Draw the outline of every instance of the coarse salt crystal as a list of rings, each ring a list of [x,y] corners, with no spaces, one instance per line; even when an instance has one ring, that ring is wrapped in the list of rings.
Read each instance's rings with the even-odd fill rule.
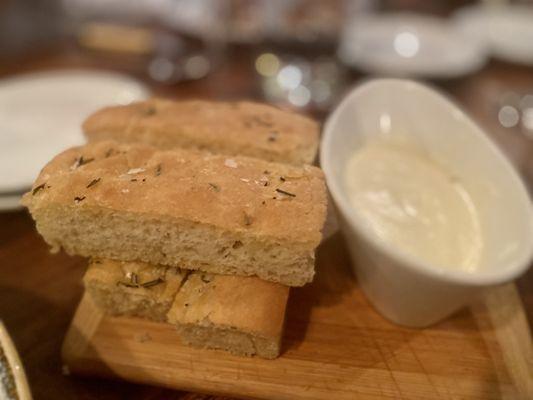
[[[238,165],[237,164],[235,160],[231,159],[226,159],[224,163],[225,165],[226,166],[232,168],[237,168]]]
[[[250,180],[245,178],[240,178],[241,181],[248,183]]]
[[[144,168],[134,168],[129,170],[128,170],[127,174],[129,175],[136,174],[146,171],[145,170]]]

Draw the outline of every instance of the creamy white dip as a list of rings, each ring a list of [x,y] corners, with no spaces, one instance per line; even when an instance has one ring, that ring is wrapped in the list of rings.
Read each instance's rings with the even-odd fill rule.
[[[482,248],[482,235],[476,207],[471,197],[458,178],[432,160],[421,151],[409,146],[378,141],[364,146],[353,154],[346,167],[345,176],[350,201],[356,212],[374,233],[384,241],[404,252],[416,257],[421,261],[437,267],[473,271],[478,267]]]

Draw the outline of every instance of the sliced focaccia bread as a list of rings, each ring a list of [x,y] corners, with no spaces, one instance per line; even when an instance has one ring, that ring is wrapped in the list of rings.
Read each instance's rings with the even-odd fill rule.
[[[154,266],[145,263],[112,261],[113,260],[91,260],[83,280],[85,288],[97,306],[110,315],[136,316],[157,321],[166,321],[166,315],[170,308],[178,291],[187,275],[187,271],[165,266]]]
[[[143,142],[164,149],[169,149],[174,147],[200,149],[232,156],[237,155],[251,156],[271,161],[299,164],[312,163],[316,155],[319,137],[319,126],[312,120],[300,115],[263,104],[246,102],[175,101],[157,99],[153,99],[128,105],[108,107],[98,111],[89,117],[82,126],[88,141],[113,139],[122,142]]]
[[[191,273],[176,296],[173,304],[167,315],[168,322],[176,326],[184,342],[196,347],[226,350],[237,355],[257,355],[264,358],[276,358],[279,354],[289,287],[251,277],[228,276],[199,273]]]
[[[110,140],[70,149],[55,157],[41,172],[32,189],[23,199],[36,222],[37,230],[54,249],[63,248],[69,253],[102,259],[106,258],[125,261],[138,261],[221,274],[250,275],[291,286],[300,286],[312,280],[314,273],[314,252],[319,243],[326,212],[326,191],[323,174],[318,168],[310,166],[299,167],[244,157],[227,157],[178,149],[165,151],[141,144],[119,144]]]

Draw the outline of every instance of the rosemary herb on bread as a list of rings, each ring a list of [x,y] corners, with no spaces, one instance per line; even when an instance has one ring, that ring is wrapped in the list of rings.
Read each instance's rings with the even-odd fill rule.
[[[291,286],[300,286],[312,280],[314,273],[314,252],[319,243],[326,212],[326,190],[322,172],[316,167],[273,163],[246,157],[217,155],[180,149],[164,151],[142,144],[121,144],[109,141],[102,141],[71,149],[59,154],[44,168],[34,184],[33,192],[46,182],[46,189],[24,195],[23,201],[36,221],[38,231],[54,249],[64,248],[70,254],[127,261],[138,261],[221,274],[250,275]]]

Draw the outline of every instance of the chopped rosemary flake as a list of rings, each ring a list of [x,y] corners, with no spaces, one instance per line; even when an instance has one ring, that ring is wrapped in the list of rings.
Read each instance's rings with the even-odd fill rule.
[[[248,214],[245,212],[244,215],[244,223],[246,226],[250,226],[252,223],[252,217]]]
[[[210,283],[211,281],[211,279],[209,278],[204,274],[201,275],[201,280],[205,283]]]
[[[134,178],[129,181],[133,182],[136,182],[137,180],[138,179]]]
[[[144,110],[143,114],[146,116],[150,116],[156,114],[156,108],[152,106]]]
[[[273,142],[277,140],[278,133],[277,131],[274,131],[270,132],[268,137],[268,141]]]
[[[93,186],[98,183],[101,179],[102,178],[95,178],[97,179],[93,179],[86,187],[87,188],[89,188]]]
[[[266,203],[265,199],[264,201],[263,199],[262,204],[265,205]]]
[[[138,279],[138,275],[136,273],[132,272],[130,276],[130,279],[131,283],[138,286],[139,284]]]
[[[155,170],[155,176],[157,176],[161,175],[162,167],[162,165],[160,164],[158,164]]]
[[[163,283],[164,281],[161,277],[158,278],[154,280],[143,283],[140,285],[144,288],[152,287],[153,286]]]
[[[282,176],[279,177],[280,181],[284,182],[287,180]]]
[[[294,194],[278,188],[277,187],[276,192],[292,197],[296,197],[296,195]]]
[[[75,202],[78,203],[82,201],[87,197],[85,196],[80,196],[82,197],[76,196],[74,199]]]
[[[216,192],[220,192],[221,189],[220,188],[218,185],[212,183],[208,183],[211,188]]]
[[[76,158],[74,163],[70,168],[71,172],[72,171],[83,165],[84,165],[92,161],[94,161],[94,158],[90,158],[84,159],[83,155],[78,158]]]
[[[189,306],[189,303],[184,303],[184,306],[187,307]]]
[[[80,166],[82,166],[91,162],[94,161],[94,158],[90,158],[84,159],[83,155],[82,157],[81,155],[78,160],[77,158],[77,163],[76,168]]]
[[[45,188],[46,183],[42,183],[44,184],[39,185],[33,189],[32,194],[33,195],[37,194],[37,193]]]
[[[243,122],[244,126],[248,128],[251,128],[255,126],[265,127],[269,128],[273,126],[272,122],[268,119],[271,119],[270,115],[265,114],[267,115],[259,116],[257,115],[246,118]]]
[[[269,184],[268,180],[267,182],[266,180],[263,185],[265,187],[267,187]]]

